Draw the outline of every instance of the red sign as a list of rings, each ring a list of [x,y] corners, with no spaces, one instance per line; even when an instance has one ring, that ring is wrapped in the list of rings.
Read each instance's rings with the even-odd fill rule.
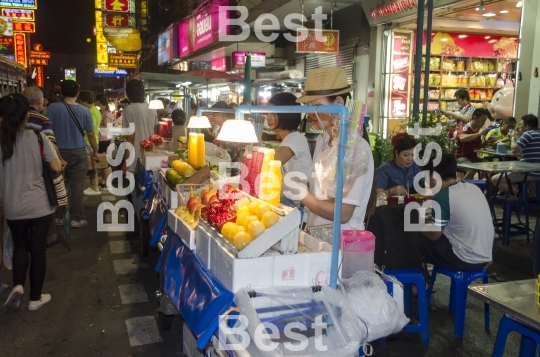
[[[413,43],[413,32],[407,31],[397,31],[393,31],[392,52],[392,57],[391,79],[389,91],[390,91],[390,118],[405,118],[409,116],[410,96],[410,79]]]
[[[372,10],[370,13],[371,18],[374,19],[391,15],[410,10],[418,6],[417,0],[400,0],[393,3],[386,5],[380,6]]]
[[[34,21],[35,17],[34,10],[12,9],[8,9],[4,8],[3,10],[2,8],[2,16],[9,17],[11,17],[16,21],[20,20],[25,21]]]
[[[44,87],[45,86],[44,71],[42,66],[37,66],[36,68],[35,66],[36,72],[36,76],[35,78],[36,82],[36,86],[40,87]]]
[[[107,12],[113,12],[130,13],[134,13],[135,11],[134,1],[132,0],[104,0],[104,10]]]
[[[35,33],[35,23],[33,22],[28,22],[16,21],[18,22],[13,22],[13,31],[16,32]]]
[[[473,34],[434,32],[432,35],[431,54],[438,55],[473,57],[510,58],[517,58],[518,39],[513,37],[507,37]],[[424,35],[424,46],[426,40]]]
[[[32,66],[38,65],[39,66],[44,66],[49,64],[47,59],[32,58],[31,57],[30,62]]]
[[[308,29],[307,36],[302,37],[299,32],[299,40],[296,44],[296,53],[339,53],[339,30],[322,30]],[[316,31],[320,31],[320,34],[317,34]],[[322,36],[322,38],[317,38]]]
[[[108,55],[109,59],[109,65],[110,67],[133,68],[137,68],[137,59],[136,55],[132,54],[110,54]]]
[[[134,27],[135,23],[133,15],[125,14],[112,13],[108,13],[105,15],[104,22],[105,26],[112,27]]]
[[[46,51],[31,51],[30,53],[30,57],[33,58],[39,58],[46,59],[50,59],[50,52]]]
[[[16,33],[15,35],[14,33],[15,55],[15,61],[25,67],[27,67],[26,44],[26,35],[21,33]]]
[[[40,44],[37,43],[33,45],[33,50],[36,51],[41,51],[43,50],[43,46]]]
[[[7,37],[1,36],[0,39],[0,46],[4,46],[9,47],[14,45],[14,38],[12,37]]]

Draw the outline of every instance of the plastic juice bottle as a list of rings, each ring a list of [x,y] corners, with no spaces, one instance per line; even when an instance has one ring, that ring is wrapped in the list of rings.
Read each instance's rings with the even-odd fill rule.
[[[266,189],[267,193],[267,198],[266,202],[274,206],[279,206],[281,193],[282,184],[281,161],[277,160],[272,160],[269,164],[269,176],[268,178],[270,187]]]
[[[239,184],[240,190],[241,190],[248,193],[250,192],[250,187],[251,185],[250,180],[251,174],[250,176],[250,171],[252,160],[252,156],[251,152],[246,154],[245,153],[242,161],[243,166],[241,167],[240,180],[240,186]],[[248,187],[243,187],[242,182],[246,181],[248,185]]]
[[[258,189],[260,182],[260,175],[262,167],[262,163],[264,158],[264,153],[266,149],[262,147],[259,147],[257,151],[257,156],[255,162],[252,161],[252,173],[251,178],[252,182],[251,184],[252,196],[259,197],[259,193]]]
[[[188,149],[188,163],[193,166],[196,166],[197,162],[197,150],[198,134],[194,132],[190,132],[189,134]]]
[[[197,162],[196,166],[200,167],[204,167],[205,165],[205,147],[204,134],[200,133],[198,134],[197,135]]]
[[[274,160],[275,151],[272,149],[265,149],[264,153],[264,157],[260,173],[260,178],[259,197],[260,199],[265,200],[267,196],[268,191],[264,187],[263,183],[267,183],[269,182],[267,173],[269,172],[269,167],[270,161]]]

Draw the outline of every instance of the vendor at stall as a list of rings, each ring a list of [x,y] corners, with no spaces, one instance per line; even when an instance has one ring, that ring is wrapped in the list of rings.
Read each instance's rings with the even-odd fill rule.
[[[404,195],[414,193],[414,178],[421,170],[419,166],[414,162],[414,148],[418,143],[413,137],[406,134],[400,133],[395,136],[392,140],[393,150],[393,159],[382,164],[376,171],[375,179],[376,193],[383,193],[387,196],[398,195]]]
[[[282,165],[283,177],[289,172],[301,173],[307,179],[309,176],[312,164],[311,155],[306,137],[297,131],[301,121],[301,113],[278,113],[280,114],[269,113],[267,116],[267,122],[270,129],[275,132],[282,141],[273,158],[280,161]],[[299,105],[296,101],[296,96],[291,93],[283,92],[274,95],[269,101],[269,106],[290,106]],[[282,194],[281,199],[281,203],[291,207],[296,207],[292,200]]]
[[[333,104],[344,105],[346,99],[350,97],[350,92],[354,89],[354,85],[349,85],[345,72],[342,68],[315,68],[306,75],[304,95],[297,99],[297,103],[303,103],[314,106],[325,106]],[[364,138],[360,138],[360,149],[365,151],[368,155],[368,163],[367,168],[361,176],[355,178],[350,190],[343,195],[341,223],[343,229],[364,229],[364,219],[372,191],[374,172],[374,161],[369,143]],[[315,181],[316,176],[313,164],[309,179],[309,192],[301,201],[308,209],[307,226],[310,227],[331,224],[333,220],[335,203],[333,198],[319,199],[320,195]],[[317,163],[322,154],[338,143],[332,141],[331,136],[334,124],[334,118],[330,114],[310,113],[309,120],[316,129],[325,131],[318,137],[313,158],[313,163]]]

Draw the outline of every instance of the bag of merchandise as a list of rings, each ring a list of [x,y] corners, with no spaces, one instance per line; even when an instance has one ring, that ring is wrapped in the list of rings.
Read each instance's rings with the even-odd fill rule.
[[[210,166],[219,166],[219,162],[231,162],[231,157],[226,150],[206,141],[205,144],[205,150],[206,160],[209,162]]]
[[[376,274],[369,271],[358,271],[352,278],[348,279],[342,280],[342,287],[349,303],[354,309],[355,314],[364,322],[368,329],[367,340],[369,342],[401,331],[409,321],[392,296],[388,294],[386,285],[382,279]]]
[[[365,339],[365,335],[362,331],[360,323],[343,293],[328,286],[314,287],[290,287],[284,286],[258,290],[254,292],[244,288],[238,291],[235,296],[235,302],[240,310],[235,327],[249,334],[249,345],[244,348],[253,357],[273,357],[294,356],[298,357],[357,356],[359,347]],[[224,338],[223,330],[220,330],[220,343]]]

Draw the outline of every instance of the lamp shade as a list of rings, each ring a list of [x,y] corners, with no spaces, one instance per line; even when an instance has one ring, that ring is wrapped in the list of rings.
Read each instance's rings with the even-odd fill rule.
[[[164,109],[164,106],[162,101],[160,100],[151,100],[149,104],[149,109]]]
[[[251,122],[243,120],[236,120],[233,119],[225,121],[216,139],[220,141],[236,142],[243,143],[255,143],[259,141],[255,132],[254,126]]]
[[[194,128],[192,129],[199,128],[211,128],[211,125],[207,116],[192,116],[189,121],[188,126],[188,128]]]

